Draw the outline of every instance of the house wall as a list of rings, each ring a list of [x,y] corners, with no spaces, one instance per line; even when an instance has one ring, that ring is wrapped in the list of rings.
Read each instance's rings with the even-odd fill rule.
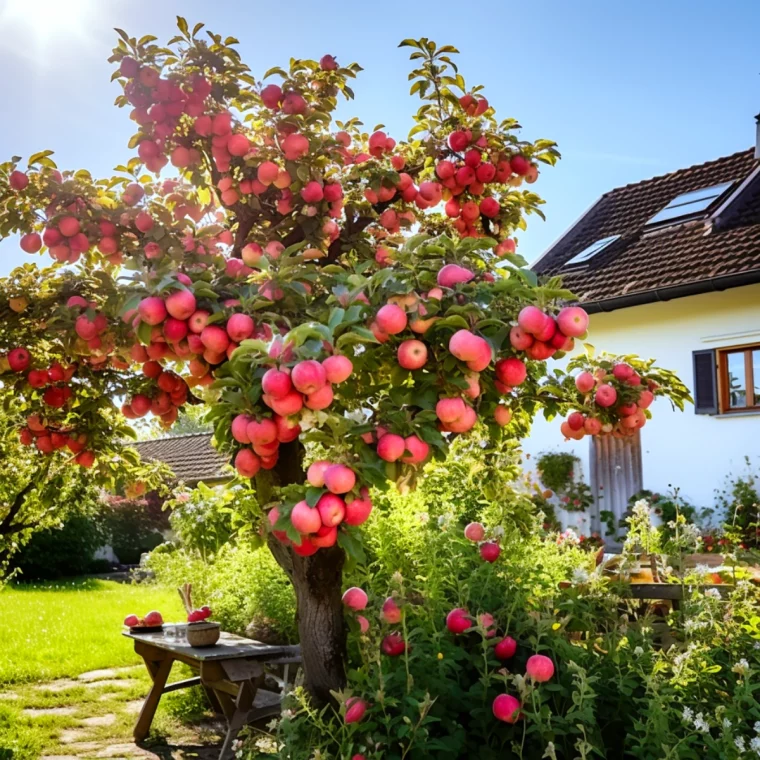
[[[588,340],[598,349],[614,353],[634,353],[644,358],[655,357],[659,365],[675,371],[693,393],[692,351],[760,342],[760,284],[592,315]],[[749,456],[753,467],[760,471],[760,414],[707,416],[695,414],[691,404],[682,412],[672,409],[667,399],[659,398],[652,407],[653,417],[642,430],[643,487],[664,493],[677,486],[686,500],[699,507],[714,506],[716,489],[723,488],[727,476],[746,472],[745,456]],[[585,480],[589,482],[589,439],[565,442],[559,430],[561,419],[548,422],[538,417],[523,450],[533,458],[545,451],[572,451],[582,460]]]

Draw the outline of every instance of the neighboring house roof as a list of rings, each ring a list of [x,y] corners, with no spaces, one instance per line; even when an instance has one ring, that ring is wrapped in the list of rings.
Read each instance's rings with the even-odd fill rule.
[[[208,433],[199,433],[145,441],[132,444],[144,459],[163,462],[171,468],[177,479],[189,485],[196,485],[199,481],[210,482],[229,479],[232,475],[226,468],[230,460],[228,456],[219,453],[211,444],[212,436]]]
[[[540,275],[562,275],[564,283],[590,311],[606,310],[741,285],[760,281],[760,164],[751,149],[699,165],[615,189],[607,193],[558,241],[532,267]],[[678,195],[734,181],[729,191],[697,218],[646,227],[647,222]],[[597,241],[619,235],[618,239],[584,263],[568,265],[569,261]]]

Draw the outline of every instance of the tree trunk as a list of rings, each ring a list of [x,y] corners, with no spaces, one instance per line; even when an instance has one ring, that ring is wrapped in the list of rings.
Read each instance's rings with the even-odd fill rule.
[[[337,545],[327,549],[321,549],[310,557],[300,557],[271,536],[267,543],[276,560],[289,576],[294,587],[297,605],[297,622],[305,676],[305,686],[318,707],[332,700],[331,691],[341,690],[346,683],[345,671],[347,630],[343,616],[342,593],[342,572],[345,561],[345,551]],[[297,442],[281,445],[278,463],[272,472],[280,486],[304,482],[303,447]]]
[[[332,699],[330,692],[345,687],[346,627],[343,615],[342,594],[342,573],[345,557],[344,551],[339,547],[335,546],[328,549],[322,549],[310,557],[294,557],[292,578],[297,600],[297,620],[307,689],[317,704],[323,705]]]

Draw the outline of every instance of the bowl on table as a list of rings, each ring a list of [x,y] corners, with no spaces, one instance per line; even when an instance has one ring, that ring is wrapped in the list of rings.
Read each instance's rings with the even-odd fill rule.
[[[133,626],[129,628],[131,633],[144,633],[159,632],[163,630],[163,625],[158,625],[154,626]]]
[[[220,637],[221,628],[219,623],[207,622],[197,622],[195,623],[188,623],[186,629],[186,637],[189,645],[195,647],[205,647],[214,646],[218,641]]]

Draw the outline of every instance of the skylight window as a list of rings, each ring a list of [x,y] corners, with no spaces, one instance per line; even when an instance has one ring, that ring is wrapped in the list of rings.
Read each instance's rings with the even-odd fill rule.
[[[673,199],[669,204],[647,221],[648,225],[667,222],[704,212],[735,183],[731,181],[710,187],[682,194]]]
[[[597,241],[583,249],[566,263],[567,265],[584,263],[592,258],[605,249],[620,238],[620,235],[614,235]]]

